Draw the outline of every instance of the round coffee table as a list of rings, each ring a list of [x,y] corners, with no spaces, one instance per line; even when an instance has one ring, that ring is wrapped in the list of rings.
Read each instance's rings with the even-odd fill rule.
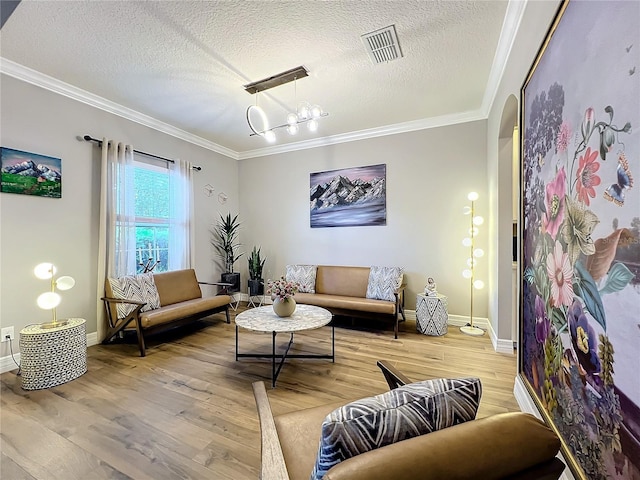
[[[293,315],[289,317],[279,317],[274,313],[271,305],[250,309],[238,314],[235,319],[236,329],[236,361],[240,358],[270,358],[272,362],[272,387],[275,388],[276,381],[286,358],[315,358],[335,360],[335,328],[331,324],[331,341],[332,345],[331,354],[288,354],[289,350],[293,342],[295,332],[298,332],[320,328],[331,323],[332,315],[328,310],[315,306],[298,304]],[[272,353],[239,353],[238,342],[239,327],[256,332],[272,334]],[[276,353],[276,337],[277,333],[290,333],[290,338],[284,353]],[[276,369],[276,359],[280,360]]]

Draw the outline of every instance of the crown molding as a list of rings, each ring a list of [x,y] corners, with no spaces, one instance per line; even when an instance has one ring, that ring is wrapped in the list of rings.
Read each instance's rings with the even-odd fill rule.
[[[202,138],[146,115],[61,81],[52,77],[16,63],[0,56],[0,73],[5,74],[34,85],[83,103],[169,135],[220,154],[238,160],[238,152]]]
[[[308,149],[379,137],[456,124],[487,119],[480,110],[476,110],[406,122],[379,127],[329,136],[298,142],[266,147],[239,153],[237,157],[241,160]]]
[[[477,110],[421,119],[417,120],[303,141],[239,152],[227,148],[128,108],[6,59],[0,56],[0,72],[24,81],[148,127],[236,160],[241,160],[291,152],[390,135],[487,119],[496,96],[502,76],[527,4],[528,0],[509,0],[481,107]]]
[[[484,95],[482,105],[480,110],[485,118],[488,118],[492,107],[510,54],[521,22],[523,17],[528,0],[509,0],[503,24],[501,31]]]

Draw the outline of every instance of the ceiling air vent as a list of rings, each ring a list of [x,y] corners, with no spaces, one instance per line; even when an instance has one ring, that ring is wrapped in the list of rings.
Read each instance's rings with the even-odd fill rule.
[[[378,64],[388,62],[399,58],[403,56],[400,48],[394,24],[389,26],[363,35],[361,37],[368,54],[374,64]]]

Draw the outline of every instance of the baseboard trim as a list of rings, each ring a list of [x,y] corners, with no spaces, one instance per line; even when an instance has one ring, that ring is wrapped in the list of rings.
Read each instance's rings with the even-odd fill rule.
[[[514,355],[515,351],[512,340],[500,339],[496,338],[496,342],[494,344],[495,352],[500,353]]]
[[[18,369],[11,355],[10,355],[0,358],[0,373],[3,373]],[[16,353],[14,356],[16,362],[20,365],[20,353]]]
[[[86,335],[87,339],[87,347],[94,346],[92,345],[96,345],[100,342],[98,340],[98,336],[97,332],[91,332],[93,333],[89,333]]]
[[[18,369],[11,355],[10,355],[0,358],[0,374],[14,370]],[[99,344],[97,332],[91,332],[86,335],[87,343],[87,347]],[[14,354],[15,362],[20,363],[20,352]]]

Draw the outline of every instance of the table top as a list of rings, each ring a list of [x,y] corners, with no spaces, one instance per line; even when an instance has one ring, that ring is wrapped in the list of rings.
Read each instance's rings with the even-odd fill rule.
[[[60,319],[60,321],[66,320],[68,322],[66,324],[53,328],[42,328],[42,324],[37,324],[29,325],[23,328],[20,332],[21,335],[36,334],[41,334],[54,333],[73,328],[77,327],[82,324],[85,323],[85,319],[79,318],[70,318],[68,319]]]
[[[417,296],[420,297],[430,298],[443,299],[447,299],[447,297],[446,296],[439,293],[438,293],[435,295],[427,295],[423,293],[417,293]]]
[[[238,314],[235,318],[236,325],[249,330],[260,332],[292,332],[319,328],[328,324],[332,318],[332,313],[323,308],[311,305],[297,304],[295,312],[289,317],[279,317],[274,313],[272,305],[264,306],[250,309]]]

